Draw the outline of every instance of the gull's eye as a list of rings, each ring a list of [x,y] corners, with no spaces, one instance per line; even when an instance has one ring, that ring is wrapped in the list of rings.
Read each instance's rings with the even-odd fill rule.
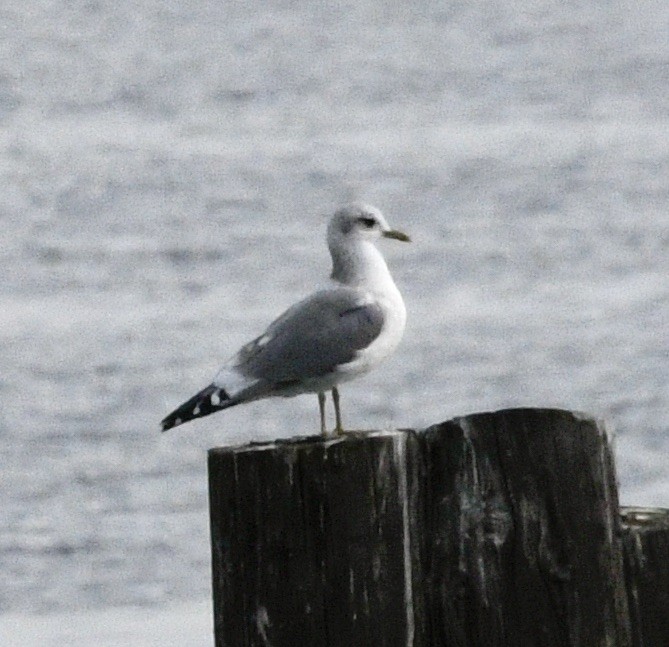
[[[358,220],[361,224],[367,228],[372,228],[376,225],[376,221],[374,218],[368,217],[360,217]]]

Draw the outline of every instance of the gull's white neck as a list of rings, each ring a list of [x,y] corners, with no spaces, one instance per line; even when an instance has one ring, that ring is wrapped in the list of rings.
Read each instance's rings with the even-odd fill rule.
[[[382,293],[393,292],[397,290],[382,254],[371,241],[363,240],[334,240],[329,243],[330,252],[332,257],[333,267],[331,276],[332,280],[347,286],[362,288],[371,292]]]
[[[378,337],[344,368],[340,368],[340,375],[348,374],[350,378],[369,370],[394,350],[402,337],[406,321],[406,310],[402,297],[391,276],[381,252],[369,240],[336,238],[328,241],[333,263],[331,278],[334,282],[360,291],[361,304],[370,303],[381,309],[383,313],[383,327]]]

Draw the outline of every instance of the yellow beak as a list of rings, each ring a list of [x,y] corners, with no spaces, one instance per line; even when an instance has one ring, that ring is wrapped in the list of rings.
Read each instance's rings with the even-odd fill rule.
[[[406,234],[400,231],[396,230],[388,230],[383,232],[384,237],[393,239],[404,242],[411,242],[410,237]]]

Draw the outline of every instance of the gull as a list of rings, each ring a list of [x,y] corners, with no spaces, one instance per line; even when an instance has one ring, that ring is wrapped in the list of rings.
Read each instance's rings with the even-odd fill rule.
[[[365,374],[394,351],[403,336],[406,319],[406,309],[401,295],[392,278],[385,261],[375,244],[383,237],[407,242],[411,239],[405,234],[391,228],[379,209],[365,204],[355,203],[339,209],[330,220],[327,231],[327,242],[332,259],[332,269],[329,285],[292,306],[274,321],[263,334],[242,347],[221,369],[210,384],[163,419],[161,424],[163,432],[189,421],[236,405],[274,396],[290,397],[312,392],[318,395],[321,433],[327,437],[325,414],[326,391],[331,391],[336,421],[335,436],[343,433],[338,385]]]

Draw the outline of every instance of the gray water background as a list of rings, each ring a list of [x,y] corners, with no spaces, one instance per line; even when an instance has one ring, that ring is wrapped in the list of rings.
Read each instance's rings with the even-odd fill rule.
[[[412,234],[414,245],[383,245],[407,304],[410,319],[402,346],[383,368],[343,388],[344,423],[353,428],[422,427],[463,413],[519,405],[563,406],[608,418],[614,428],[623,502],[669,506],[669,412],[667,332],[669,294],[669,7],[664,0],[483,2],[284,2],[29,0],[0,8],[0,226],[2,280],[0,284],[0,450],[2,497],[0,532],[0,610],[42,611],[153,604],[206,597],[210,593],[205,451],[210,446],[316,432],[316,397],[269,401],[229,410],[161,436],[157,421],[210,380],[220,363],[286,307],[326,278],[330,266],[323,240],[326,218],[342,202],[361,198],[381,207],[391,224]]]

